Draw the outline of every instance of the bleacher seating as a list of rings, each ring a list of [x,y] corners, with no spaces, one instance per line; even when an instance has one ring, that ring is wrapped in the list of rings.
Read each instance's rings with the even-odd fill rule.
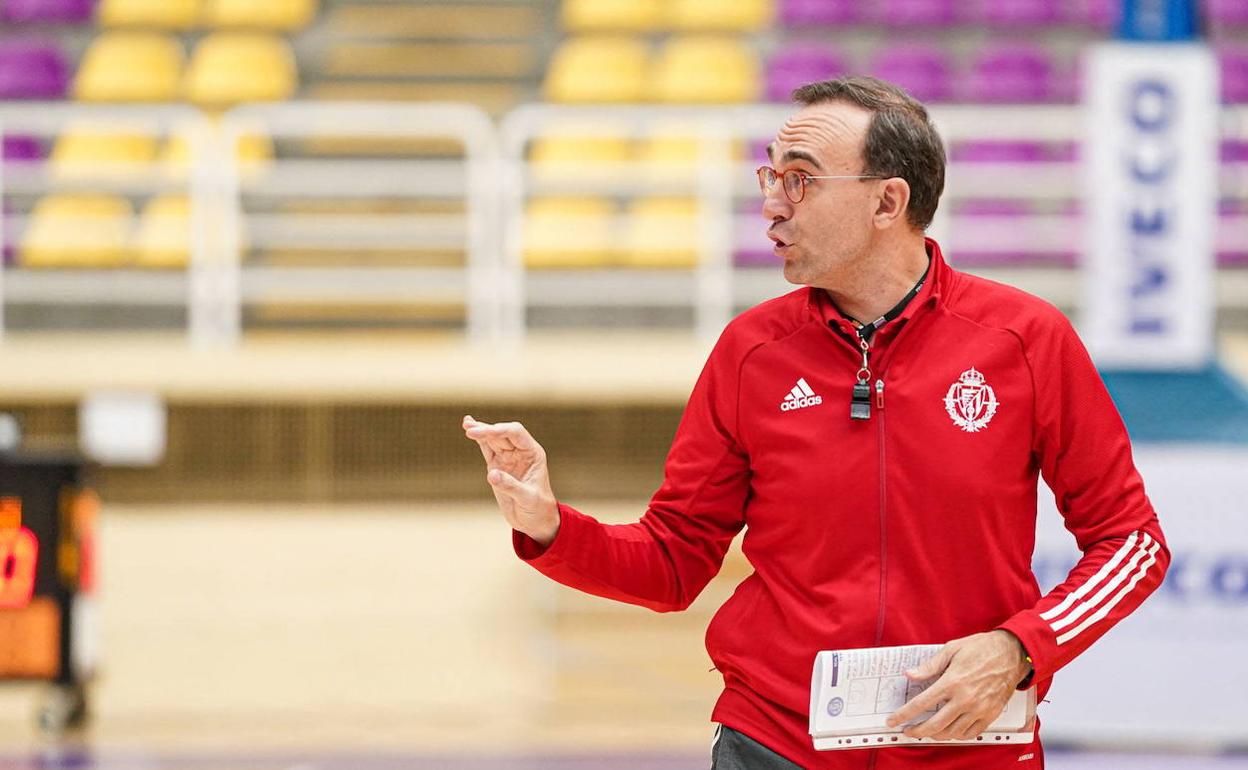
[[[615,252],[615,206],[608,200],[578,196],[577,198],[541,198],[531,201],[527,207],[524,228],[524,262],[529,268],[571,268],[604,267],[613,265]]]
[[[246,101],[279,101],[293,97],[299,79],[291,45],[282,38],[266,34],[212,33],[199,42],[194,51],[187,71],[184,95],[190,102],[209,107],[223,107]]]
[[[678,31],[691,32],[707,31],[749,33],[761,32],[772,20],[773,10],[770,0],[670,0],[664,4],[671,28]]]
[[[1248,27],[1248,4],[1240,0],[1206,0],[1206,6],[1209,19],[1213,24],[1229,27]]]
[[[635,38],[591,36],[571,39],[562,43],[551,59],[545,84],[545,97],[553,102],[573,103],[614,102],[626,103],[644,101],[646,97],[645,85],[648,50],[645,43]]]
[[[239,28],[294,32],[308,26],[317,14],[317,0],[266,0],[259,2],[252,0],[204,0],[205,6],[204,19],[208,26],[219,28]]]
[[[0,42],[0,100],[11,99],[55,100],[65,97],[69,82],[69,66],[59,47],[53,43],[32,39]]]
[[[42,145],[37,137],[14,135],[5,135],[0,143],[0,160],[7,161],[34,161],[41,160],[44,155]]]
[[[894,27],[948,27],[958,21],[956,0],[877,0],[875,11],[877,22]]]
[[[275,149],[271,137],[258,134],[248,134],[240,138],[235,149],[235,155],[239,163],[240,171],[245,175],[263,170],[275,158]],[[174,133],[164,144],[157,155],[156,161],[172,179],[185,179],[189,173],[191,161],[190,141],[184,134]]]
[[[180,79],[184,56],[182,45],[176,38],[156,33],[136,32],[113,32],[102,34],[94,40],[81,61],[73,89],[74,97],[82,101],[105,102],[166,102],[176,100],[180,94]]]
[[[695,198],[645,197],[634,201],[628,206],[622,257],[623,265],[634,268],[692,268],[697,264],[699,239],[698,203]]]
[[[766,97],[768,101],[782,103],[788,102],[793,89],[809,82],[836,77],[847,73],[849,69],[846,59],[827,44],[808,43],[785,46],[772,56],[767,67]]]
[[[131,204],[121,196],[54,194],[40,199],[32,211],[29,224],[19,246],[18,263],[28,267],[117,267],[125,262],[133,216]]]
[[[779,21],[782,26],[797,29],[811,27],[819,27],[834,28],[855,23],[860,19],[861,3],[857,0],[780,0]]]
[[[148,172],[147,164],[151,164],[156,158],[158,139],[150,135],[86,126],[67,129],[54,142],[50,156],[52,177],[59,180],[110,179]]]
[[[94,0],[0,0],[0,22],[12,24],[84,24],[90,22],[94,9]]]
[[[1018,44],[991,47],[979,53],[974,62],[963,96],[970,102],[1014,104],[1053,102],[1062,91],[1057,84],[1051,54],[1043,47]]]
[[[1227,103],[1248,103],[1248,47],[1227,47],[1219,52],[1222,96],[1223,101]]]
[[[869,72],[875,76],[897,83],[919,100],[925,102],[946,102],[952,99],[954,79],[950,59],[945,50],[935,45],[916,43],[901,43],[894,46],[882,48],[877,54]]]
[[[181,195],[165,195],[154,198],[145,205],[139,219],[133,245],[134,261],[137,266],[152,268],[184,268],[187,263],[190,247],[190,210],[188,198]]]
[[[661,14],[664,3],[659,0],[564,0],[560,7],[560,19],[562,28],[570,33],[623,32],[648,32],[662,27]]]
[[[662,48],[652,65],[653,73],[648,82],[653,83],[654,98],[661,102],[678,103],[736,103],[753,101],[761,96],[761,74],[757,57],[747,44],[733,37],[702,36],[686,36],[671,39]]]
[[[1053,25],[1062,21],[1061,4],[1050,0],[1017,0],[995,1],[989,0],[979,3],[978,12],[971,17],[970,21],[982,23],[991,28],[1043,27]]]
[[[194,28],[200,20],[200,0],[101,0],[97,17],[99,24],[104,27],[123,27],[180,31]]]

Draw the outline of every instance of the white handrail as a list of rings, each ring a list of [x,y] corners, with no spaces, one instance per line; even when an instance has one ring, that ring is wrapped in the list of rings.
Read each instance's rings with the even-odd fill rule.
[[[229,328],[221,327],[234,340],[241,332],[243,297],[239,261],[240,207],[240,170],[236,152],[229,151],[245,136],[258,130],[269,136],[308,138],[318,137],[393,138],[447,138],[461,142],[464,149],[463,197],[466,209],[465,224],[467,331],[473,341],[497,340],[501,333],[498,297],[501,291],[495,232],[499,180],[497,131],[487,114],[478,107],[462,104],[440,103],[411,104],[290,102],[270,104],[249,104],[228,111],[223,119],[224,172],[222,185],[226,217],[224,256],[217,268],[224,277],[221,316],[233,319]],[[412,195],[438,190],[426,180],[413,179],[406,185]],[[392,180],[393,189],[403,189],[402,180]]]

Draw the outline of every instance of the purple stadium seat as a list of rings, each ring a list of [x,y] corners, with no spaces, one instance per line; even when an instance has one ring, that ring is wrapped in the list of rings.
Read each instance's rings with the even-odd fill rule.
[[[766,223],[761,214],[761,200],[756,204],[739,207],[734,218],[734,249],[733,260],[735,265],[741,267],[777,267],[780,259],[772,253],[772,242],[766,236]]]
[[[0,252],[0,257],[6,267],[15,264],[16,258],[16,251],[15,246],[18,236],[16,223],[13,218],[15,212],[6,203],[0,211],[0,230],[3,234],[3,248]]]
[[[1043,143],[1027,141],[984,141],[960,142],[953,145],[950,150],[951,161],[977,163],[1024,163],[1048,161],[1051,155]]]
[[[1074,266],[1079,256],[1070,250],[1046,251],[1025,248],[1028,242],[1029,217],[1033,212],[1032,206],[1026,201],[993,199],[974,199],[961,201],[954,211],[954,229],[958,231],[974,231],[978,228],[990,227],[998,231],[1004,226],[1019,233],[1018,248],[990,249],[983,246],[965,245],[956,247],[955,261],[959,265],[986,266],[1020,265],[1039,266]]]
[[[1069,24],[1080,26],[1086,26],[1099,31],[1106,31],[1116,28],[1121,14],[1122,0],[1073,0],[1069,5],[1069,13],[1066,20]]]
[[[0,159],[7,161],[29,161],[42,159],[43,155],[42,147],[37,137],[13,135],[14,136],[4,136],[0,146]]]
[[[899,85],[917,99],[924,102],[937,102],[950,100],[952,93],[951,65],[945,51],[937,47],[919,44],[907,43],[881,52],[877,55],[871,68],[871,74]]]
[[[788,102],[792,91],[799,86],[814,81],[835,77],[845,73],[847,68],[844,59],[825,45],[806,44],[787,47],[780,50],[770,61],[768,67],[766,94],[768,100],[774,102]]]
[[[1041,48],[1021,45],[1012,45],[1008,47],[993,48],[982,53],[974,63],[971,74],[967,79],[965,97],[971,101],[985,103],[1030,103],[1051,101],[1058,95],[1055,83],[1053,63],[1047,51]]]
[[[1248,48],[1223,49],[1219,54],[1221,73],[1222,100],[1227,103],[1243,103],[1248,102]]]
[[[0,0],[0,20],[13,24],[30,23],[59,23],[84,24],[91,21],[94,13],[94,0]]]
[[[0,99],[64,99],[69,80],[68,67],[62,54],[54,44],[30,40],[21,40],[7,43],[0,43]]]
[[[782,26],[794,28],[813,26],[831,27],[856,22],[859,18],[859,3],[855,0],[783,0],[780,7],[779,15]]]
[[[955,10],[955,0],[880,0],[876,12],[876,21],[891,26],[949,26],[955,24],[958,20]]]
[[[1229,27],[1248,26],[1248,4],[1242,0],[1207,0],[1206,5],[1207,18],[1213,25]]]
[[[1248,163],[1248,141],[1236,140],[1225,140],[1220,147],[1220,159],[1222,163],[1233,163],[1237,164]]]
[[[1059,11],[1061,5],[1051,0],[981,0],[979,16],[982,21],[991,27],[1041,26],[1052,25],[1060,21]]]

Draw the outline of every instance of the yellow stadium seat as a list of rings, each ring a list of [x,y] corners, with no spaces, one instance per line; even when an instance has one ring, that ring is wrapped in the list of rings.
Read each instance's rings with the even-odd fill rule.
[[[200,0],[101,0],[96,17],[103,27],[138,27],[177,30],[185,30],[193,28],[199,20]]]
[[[667,43],[654,63],[653,83],[657,100],[678,103],[728,103],[752,101],[758,97],[760,80],[759,63],[756,54],[741,41],[732,38],[693,36],[673,39]]]
[[[143,267],[162,268],[184,268],[188,262],[190,246],[190,208],[188,199],[181,195],[164,195],[152,199],[144,208],[140,217],[134,241],[135,264]]]
[[[203,39],[194,50],[186,78],[185,93],[188,99],[198,104],[218,107],[246,101],[277,101],[291,98],[297,87],[296,63],[289,43],[279,37],[257,34],[216,33]]]
[[[637,39],[609,37],[585,37],[566,40],[552,57],[545,82],[545,96],[551,101],[569,103],[598,102],[633,102],[646,100],[645,82],[648,51],[645,43]]]
[[[685,31],[710,31],[755,32],[765,29],[772,20],[773,10],[771,0],[670,0],[664,5],[668,26],[674,29]]]
[[[655,197],[638,199],[629,206],[624,238],[623,262],[632,268],[692,268],[698,263],[698,239],[699,217],[697,200],[686,198]]]
[[[317,14],[317,0],[206,0],[205,21],[208,26],[261,29],[280,31],[297,31],[309,25]]]
[[[273,142],[268,135],[251,134],[241,136],[236,145],[236,155],[241,173],[248,174],[258,172],[268,167],[275,155]],[[169,138],[160,154],[159,162],[170,175],[178,179],[184,178],[190,172],[190,142],[186,134],[176,133]]]
[[[127,200],[118,196],[53,194],[41,199],[35,206],[31,214],[28,227],[19,245],[19,263],[31,267],[114,267],[123,264],[127,255],[127,242],[133,219],[133,209]]]
[[[614,252],[615,207],[609,201],[589,198],[547,198],[533,200],[528,206],[524,226],[524,262],[530,268],[604,267],[611,263]]]
[[[564,0],[561,7],[561,22],[564,29],[570,32],[644,32],[653,30],[659,27],[661,3],[657,0]]]
[[[157,138],[151,135],[129,133],[116,129],[83,127],[70,129],[57,137],[50,155],[50,169],[54,179],[61,180],[74,180],[123,177],[147,173],[156,156]]]
[[[535,140],[531,146],[529,157],[535,179],[542,181],[572,180],[588,178],[605,179],[619,172],[631,159],[631,141],[623,136],[607,136],[600,134],[588,134],[568,135],[551,135]]]
[[[171,37],[153,33],[112,32],[98,36],[87,50],[80,65],[74,85],[74,98],[84,101],[124,102],[173,101],[179,96],[179,84],[184,55],[180,42]]]

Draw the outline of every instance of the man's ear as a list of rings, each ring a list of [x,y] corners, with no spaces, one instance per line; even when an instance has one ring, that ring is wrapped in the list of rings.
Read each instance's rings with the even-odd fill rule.
[[[878,202],[877,207],[873,215],[873,222],[878,229],[885,229],[898,222],[905,222],[910,198],[910,188],[908,182],[898,176],[883,180],[879,189]]]

